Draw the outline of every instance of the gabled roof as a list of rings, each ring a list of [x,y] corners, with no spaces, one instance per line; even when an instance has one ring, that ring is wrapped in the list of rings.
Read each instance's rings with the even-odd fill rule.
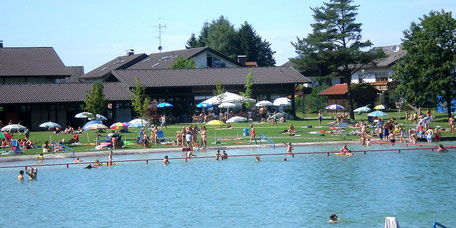
[[[69,76],[70,74],[60,58],[52,47],[4,47],[0,49],[0,77],[3,76]]]
[[[238,63],[232,60],[228,57],[208,47],[201,47],[199,48],[195,48],[179,50],[171,51],[167,52],[155,53],[150,54],[148,57],[128,68],[129,69],[167,69],[173,65],[175,59],[179,56],[181,56],[185,59],[188,59],[194,57],[199,54],[205,51],[211,52],[219,56],[231,61],[232,63],[240,66]]]
[[[64,83],[60,84],[24,84],[4,85],[0,85],[0,103],[5,104],[34,103],[48,103],[71,102],[81,102],[85,101],[87,92],[92,88],[92,83]],[[117,82],[115,83],[104,83],[104,92],[106,100],[111,101],[125,101],[130,100],[130,91],[124,84]]]
[[[404,48],[403,50],[403,45],[391,45],[393,46],[389,46],[375,47],[378,49],[383,49],[384,53],[388,56],[385,58],[381,59],[377,61],[376,66],[379,67],[385,67],[390,66],[393,64],[405,55],[407,54],[407,52]]]
[[[344,95],[348,93],[348,88],[346,83],[342,84],[337,84],[319,93],[319,95]]]
[[[124,69],[146,58],[148,56],[147,55],[143,53],[141,54],[135,54],[128,56],[127,55],[123,56],[116,57],[116,58],[87,73],[81,76],[80,78],[82,79],[86,79],[101,78],[111,73],[112,70]]]
[[[219,81],[223,83],[223,85],[241,85],[245,84],[246,75],[251,71],[253,74],[254,84],[277,84],[306,83],[311,81],[292,68],[288,67],[259,67],[257,68],[206,68],[190,69],[168,70],[132,70],[130,69],[113,71],[113,75],[128,86],[133,88],[136,84],[136,76],[141,81],[139,82],[147,87],[175,87],[198,86],[213,86]]]

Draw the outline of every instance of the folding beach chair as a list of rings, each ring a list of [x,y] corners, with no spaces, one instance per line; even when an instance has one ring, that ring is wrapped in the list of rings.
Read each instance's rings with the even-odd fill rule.
[[[12,140],[11,141],[11,148],[13,152],[13,153],[20,154],[18,153],[23,153],[23,152],[18,142],[18,140],[14,139]]]
[[[165,138],[164,135],[163,131],[157,131],[157,139],[161,142],[165,142],[169,141],[168,138]]]

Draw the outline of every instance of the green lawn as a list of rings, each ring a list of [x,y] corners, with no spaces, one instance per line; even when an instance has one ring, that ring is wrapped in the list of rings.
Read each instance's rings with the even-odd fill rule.
[[[318,142],[355,140],[359,138],[358,136],[349,136],[345,134],[323,133],[325,134],[309,134],[309,132],[331,131],[327,123],[332,122],[336,113],[325,113],[322,128],[314,128],[318,126],[317,114],[303,116],[304,120],[292,120],[285,123],[280,123],[274,126],[268,123],[253,123],[258,136],[262,133],[276,143],[289,142],[295,143],[302,142]],[[225,126],[216,127],[214,126],[207,126],[208,131],[207,135],[209,148],[216,141],[225,146],[236,145],[245,145],[249,143],[249,136],[243,136],[243,129],[248,127],[248,123],[234,123],[230,129]],[[30,138],[40,146],[46,141],[52,140],[57,141],[63,138],[67,141],[71,139],[73,135],[62,134],[54,135],[47,131],[30,132]],[[89,151],[95,147],[96,131],[86,131],[80,137],[81,145],[70,146],[77,152]],[[448,129],[447,114],[437,113],[433,109],[433,114],[437,117],[431,122],[431,126],[440,126]],[[188,126],[188,124],[169,125],[167,129],[162,129],[165,136],[171,140],[175,140],[176,132],[183,127]],[[407,129],[412,122],[403,120],[406,112],[401,112],[401,120],[397,121],[399,114],[396,110],[386,110],[390,117],[394,118],[396,123],[402,123],[406,125]],[[131,129],[129,133],[122,133],[124,141],[129,141],[134,142],[138,135],[139,129]],[[281,134],[288,129],[290,124],[293,124],[297,131],[296,136],[291,136],[287,134]],[[142,145],[129,144],[125,149],[144,149]],[[356,121],[363,120],[367,122],[367,114],[356,115]],[[37,154],[41,153],[41,149],[35,150],[26,150],[24,154]],[[161,145],[157,146],[153,144],[152,148],[168,148],[172,146]],[[112,130],[108,130],[108,132],[101,134],[100,139],[104,139]],[[22,138],[25,136],[15,133],[14,138]],[[441,136],[450,136],[450,132],[443,132]],[[222,140],[225,139],[234,139],[236,138],[243,138],[240,140]],[[354,129],[347,128],[346,132],[347,134]],[[310,128],[302,128],[305,126],[313,126]],[[204,124],[198,124],[199,128]]]

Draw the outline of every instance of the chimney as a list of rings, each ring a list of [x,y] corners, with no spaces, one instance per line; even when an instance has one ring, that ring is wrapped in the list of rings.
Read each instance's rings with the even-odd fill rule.
[[[126,49],[127,55],[125,56],[129,56],[134,55],[134,49],[128,49],[127,51]]]
[[[246,59],[246,55],[238,55],[237,58],[238,63],[242,65],[243,67],[245,65]]]
[[[3,40],[0,40],[0,48],[3,48]]]

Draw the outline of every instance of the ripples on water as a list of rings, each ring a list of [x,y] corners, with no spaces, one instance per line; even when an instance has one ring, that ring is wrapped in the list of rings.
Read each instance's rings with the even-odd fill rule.
[[[122,163],[118,166],[87,170],[80,166],[39,168],[38,181],[25,181],[21,184],[16,181],[18,169],[0,169],[0,227],[76,227],[98,226],[103,227],[124,226],[193,227],[334,227],[327,223],[330,213],[336,213],[342,220],[336,227],[382,227],[386,216],[395,216],[403,227],[431,227],[435,220],[449,227],[456,226],[455,176],[455,151],[444,154],[426,151],[404,151],[399,154],[390,152],[359,154],[350,158],[331,155],[298,155],[293,158],[289,157],[287,162],[282,161],[283,156],[262,156],[262,162],[255,162],[255,157],[238,157],[218,162],[212,159],[194,159],[186,163],[182,160],[171,160],[170,166],[163,166],[159,161],[149,162]],[[269,149],[226,150],[230,154],[248,154],[284,152],[285,148]],[[339,150],[338,146],[296,147],[294,152]],[[117,156],[113,159],[162,158],[163,154]],[[182,157],[183,153],[170,153],[169,157]],[[213,155],[214,151],[210,150],[205,155]],[[83,158],[91,162],[97,158]],[[31,162],[19,162],[14,164],[28,164]],[[63,161],[46,161],[52,163]],[[354,150],[360,147],[351,146]]]

